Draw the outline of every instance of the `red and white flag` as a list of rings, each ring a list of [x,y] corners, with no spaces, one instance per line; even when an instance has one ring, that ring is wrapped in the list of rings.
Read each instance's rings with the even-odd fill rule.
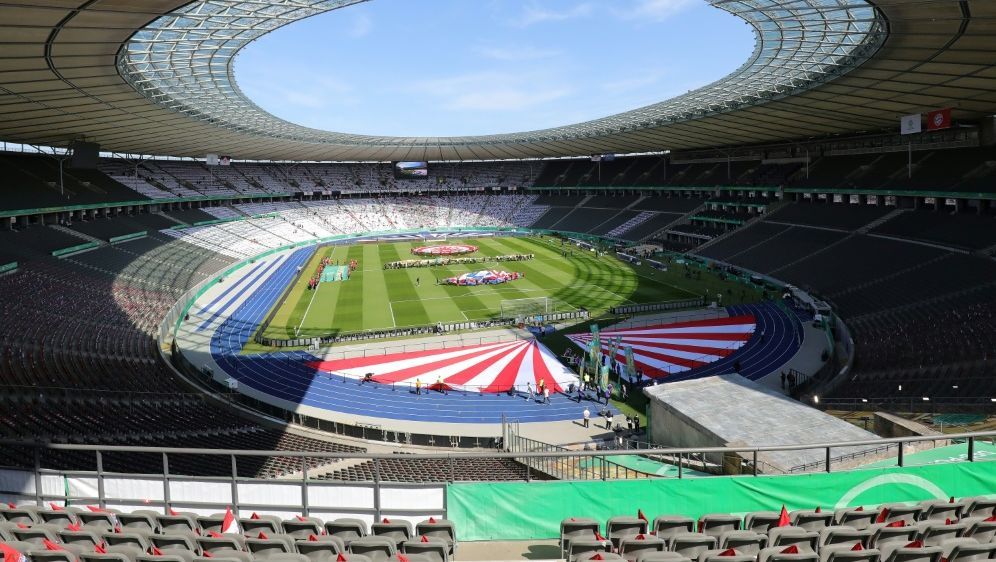
[[[952,127],[952,112],[951,108],[946,108],[927,113],[927,131],[947,129]]]
[[[221,533],[238,533],[239,531],[238,524],[230,506],[228,506],[224,517],[221,529]]]

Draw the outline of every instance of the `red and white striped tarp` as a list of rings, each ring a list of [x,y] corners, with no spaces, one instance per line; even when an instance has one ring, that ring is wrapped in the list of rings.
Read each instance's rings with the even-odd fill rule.
[[[660,378],[706,365],[729,355],[744,345],[755,331],[756,323],[753,315],[740,316],[664,324],[633,328],[613,329],[601,331],[600,335],[602,353],[608,354],[611,341],[621,337],[621,342],[615,358],[619,363],[625,363],[624,348],[630,345],[633,349],[634,361],[638,369],[647,377]],[[567,336],[579,347],[586,349],[592,340],[591,332]]]
[[[542,379],[552,393],[578,382],[577,375],[567,368],[544,346],[533,340],[516,340],[514,341],[381,355],[377,356],[318,361],[308,364],[318,371],[360,380],[368,373],[372,373],[372,380],[378,383],[411,386],[418,380],[426,387],[436,389],[440,378],[446,388],[489,393],[506,392],[513,384],[518,390],[525,391],[528,382],[535,390]]]

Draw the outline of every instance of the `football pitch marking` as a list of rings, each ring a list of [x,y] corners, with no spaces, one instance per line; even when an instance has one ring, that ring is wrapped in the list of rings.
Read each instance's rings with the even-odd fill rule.
[[[637,276],[671,288],[685,293],[692,296],[698,297],[703,295],[694,292],[686,288],[680,287],[655,278],[655,277],[642,274],[634,268],[630,268],[632,273]],[[558,248],[558,246],[552,242],[544,239],[543,242],[553,248]],[[623,262],[619,261],[618,265],[623,265]],[[543,258],[547,260],[552,258]]]

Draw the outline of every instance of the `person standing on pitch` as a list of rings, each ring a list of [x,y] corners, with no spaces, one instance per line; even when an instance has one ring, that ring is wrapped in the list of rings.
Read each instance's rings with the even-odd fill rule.
[[[421,381],[418,377],[415,382],[416,395],[420,395],[421,393]]]
[[[583,412],[583,425],[584,429],[589,427],[590,413],[589,409],[586,407]]]
[[[550,393],[549,389],[544,386],[543,391],[544,403],[548,405],[550,404]]]

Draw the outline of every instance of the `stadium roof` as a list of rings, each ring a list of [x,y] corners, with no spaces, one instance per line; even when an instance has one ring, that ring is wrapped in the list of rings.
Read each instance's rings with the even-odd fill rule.
[[[996,1],[979,0],[706,0],[750,22],[758,40],[747,62],[729,76],[693,92],[643,108],[574,125],[513,134],[465,137],[375,137],[317,130],[284,121],[260,109],[241,92],[233,78],[233,58],[243,46],[267,32],[306,17],[353,4],[361,0],[0,0],[0,140],[58,146],[83,137],[116,152],[190,156],[218,153],[246,159],[318,160],[454,160],[547,157],[718,147],[897,128],[900,116],[951,106],[956,120],[970,120],[996,112]]]

